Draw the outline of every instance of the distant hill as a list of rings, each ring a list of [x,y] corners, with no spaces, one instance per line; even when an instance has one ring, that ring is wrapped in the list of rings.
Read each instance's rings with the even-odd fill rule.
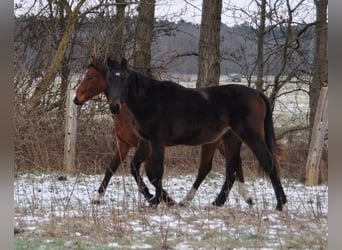
[[[165,72],[193,75],[198,74],[198,60],[197,56],[200,30],[200,25],[187,22],[182,20],[176,23],[163,20],[155,23],[155,35],[152,48],[152,66]],[[20,55],[28,66],[26,68],[43,68],[41,61],[48,62],[53,55],[56,45],[53,41],[46,43],[47,39],[55,39],[61,34],[60,30],[56,29],[54,37],[46,24],[47,23],[55,23],[45,17],[25,17],[23,18],[15,18],[15,33],[20,33],[15,38],[14,44],[16,55]],[[252,70],[255,65],[257,50],[256,40],[257,40],[255,31],[247,23],[230,27],[222,24],[221,29],[221,75],[227,75],[233,73],[238,73],[245,75]],[[75,32],[72,49],[70,55],[72,67],[72,71],[78,72],[82,72],[86,63],[94,52],[94,47],[101,52],[110,49],[110,37],[115,26],[112,19],[108,20],[108,17],[94,17],[84,19]],[[270,51],[277,51],[273,49],[275,44],[281,45],[284,35],[279,28],[274,28],[271,33],[266,36],[265,51],[268,60],[265,74],[273,75],[280,68],[280,54],[269,55]],[[133,16],[129,21],[130,24],[125,33],[129,35],[125,41],[127,48],[133,48],[135,20]],[[305,50],[301,51],[301,57],[312,54],[313,49],[311,36],[302,36],[304,37],[301,41]],[[301,26],[295,26],[293,29],[294,33]],[[303,69],[309,69],[310,65],[303,65]],[[26,25],[27,27],[24,32],[20,30]],[[306,32],[312,32],[309,28]],[[273,39],[278,38],[277,43]],[[51,34],[49,38],[47,34]],[[42,53],[45,49],[46,53]]]
[[[155,66],[166,65],[167,72],[176,72],[182,74],[198,74],[198,69],[197,58],[200,29],[199,25],[181,21],[177,23],[169,23],[165,22],[155,24],[156,30],[160,27],[170,26],[168,32],[162,35],[157,36],[153,44],[153,63]],[[233,73],[240,73],[244,75],[254,67],[257,53],[257,42],[256,32],[247,23],[230,27],[223,24],[221,26],[221,74],[227,75]],[[269,34],[265,36],[265,53],[268,60],[266,64],[266,74],[273,75],[279,70],[280,64],[281,52],[270,54],[276,52],[275,45],[281,46],[283,41],[284,34],[279,28],[275,28]],[[313,43],[311,35],[307,35],[300,39],[302,46],[301,51],[298,51],[298,56],[305,56],[309,58],[313,50]],[[310,61],[307,61],[308,65],[302,64],[304,70],[310,69]],[[293,27],[293,31],[300,30],[302,26],[298,25]],[[305,32],[309,33],[313,31],[309,29]],[[291,59],[296,61],[296,57]],[[274,40],[276,37],[277,41]]]

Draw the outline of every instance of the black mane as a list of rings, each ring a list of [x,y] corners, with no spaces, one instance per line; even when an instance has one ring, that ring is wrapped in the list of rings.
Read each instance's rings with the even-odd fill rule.
[[[185,87],[175,82],[167,80],[159,80],[155,79],[150,75],[146,73],[141,72],[130,68],[129,70],[128,68],[128,72],[130,76],[130,77],[135,78],[135,81],[138,81],[144,83],[144,86],[148,87],[152,85],[156,85],[157,84],[163,87],[168,87],[185,88]]]

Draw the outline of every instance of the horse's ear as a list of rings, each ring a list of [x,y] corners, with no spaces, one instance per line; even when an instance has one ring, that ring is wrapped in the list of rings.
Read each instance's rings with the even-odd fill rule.
[[[106,62],[108,67],[111,68],[112,64],[112,61],[110,57],[108,57]]]
[[[91,60],[91,64],[95,66],[96,68],[98,65],[98,61],[96,57],[94,56],[92,56]]]
[[[122,58],[121,65],[121,69],[122,69],[126,70],[127,68],[127,60],[124,58]]]

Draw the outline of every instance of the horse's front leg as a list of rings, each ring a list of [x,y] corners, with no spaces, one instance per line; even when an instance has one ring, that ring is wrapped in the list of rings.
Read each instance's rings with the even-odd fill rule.
[[[148,187],[147,187],[142,178],[139,172],[140,168],[142,162],[145,161],[145,165],[146,165],[146,161],[148,162],[147,158],[150,152],[150,148],[149,143],[142,141],[139,142],[139,143],[136,151],[131,162],[131,173],[135,180],[138,186],[139,190],[144,196],[147,200],[150,200],[153,196],[149,191]]]
[[[164,160],[165,144],[164,144],[160,142],[151,142],[151,163],[150,167],[146,168],[146,172],[147,176],[151,183],[155,188],[155,196],[149,200],[150,204],[153,206],[158,206],[162,198],[163,189],[162,186],[162,179],[164,167],[163,164],[164,164]]]
[[[165,202],[167,206],[173,206],[177,204],[177,202],[172,199],[165,189],[162,189],[161,199]],[[147,174],[148,172],[149,171],[154,171],[151,168],[151,157],[148,157],[145,161],[145,168]],[[152,194],[151,197],[152,199]]]
[[[106,170],[104,178],[102,181],[98,190],[93,196],[92,201],[92,203],[96,204],[100,204],[101,200],[104,195],[110,180],[112,176],[125,158],[126,158],[128,152],[131,147],[131,146],[122,140],[118,138],[118,146],[115,147],[114,152],[114,156]]]

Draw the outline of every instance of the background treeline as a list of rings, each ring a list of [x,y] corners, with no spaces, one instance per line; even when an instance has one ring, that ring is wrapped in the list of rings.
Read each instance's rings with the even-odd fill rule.
[[[198,74],[198,45],[200,30],[200,25],[184,21],[173,22],[166,20],[159,20],[154,23],[152,50],[152,67],[167,72],[194,75]],[[56,24],[61,20],[37,16],[24,16],[15,18],[15,31],[16,37],[14,46],[16,63],[20,63],[26,69],[39,75],[47,66],[59,42],[58,37],[62,35]],[[74,33],[74,37],[68,52],[69,74],[79,74],[84,72],[84,66],[89,62],[89,57],[95,53],[102,54],[110,51],[112,33],[115,32],[115,18],[110,16],[83,17]],[[220,48],[221,54],[221,74],[240,73],[246,77],[256,73],[255,64],[257,53],[257,37],[256,30],[248,22],[230,27],[221,23],[221,44]],[[298,42],[297,54],[291,60],[302,63],[297,74],[302,75],[310,72],[313,66],[314,40],[313,26],[308,27],[305,23],[292,26],[292,32],[296,34],[303,32],[296,42]],[[265,64],[265,75],[275,75],[282,68],[280,55],[271,50],[278,44],[284,44],[285,34],[284,27],[268,27],[273,30],[265,35],[265,44],[269,58]],[[125,29],[126,36],[124,43],[126,48],[125,52],[127,56],[133,54],[133,46],[136,18],[127,17]],[[285,75],[291,72],[290,68],[283,73]]]

